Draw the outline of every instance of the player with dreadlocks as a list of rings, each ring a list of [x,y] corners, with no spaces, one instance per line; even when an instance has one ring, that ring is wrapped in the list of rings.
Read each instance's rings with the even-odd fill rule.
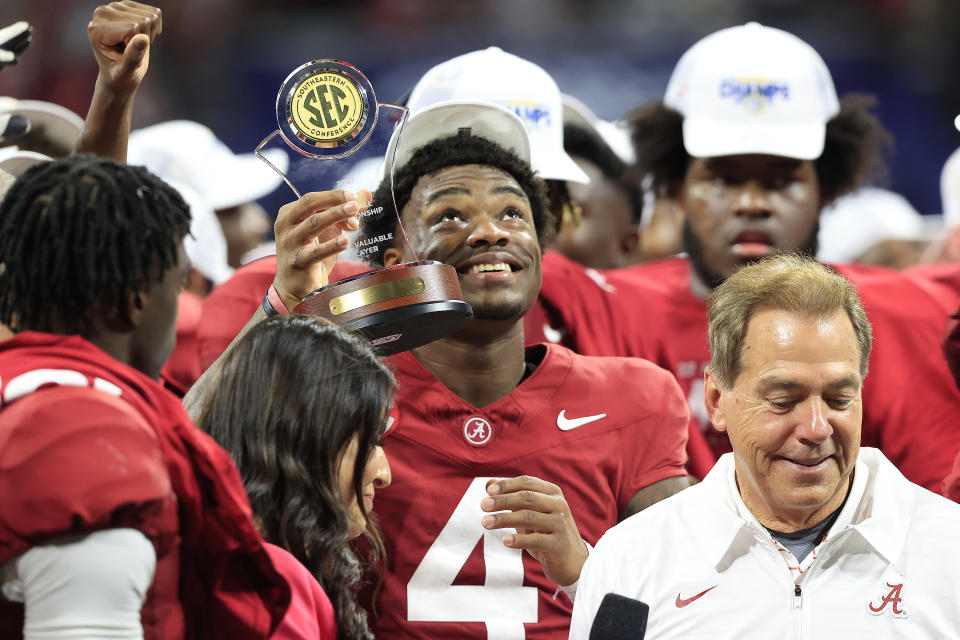
[[[178,294],[188,266],[181,242],[190,224],[189,210],[176,191],[145,170],[83,155],[34,166],[19,178],[0,205],[0,319],[17,334],[0,345],[0,487],[0,579],[6,600],[0,599],[0,637],[59,637],[80,625],[86,634],[154,638],[265,638],[279,622],[291,597],[286,583],[271,566],[253,522],[241,480],[227,454],[191,424],[180,403],[154,380],[173,346]]]

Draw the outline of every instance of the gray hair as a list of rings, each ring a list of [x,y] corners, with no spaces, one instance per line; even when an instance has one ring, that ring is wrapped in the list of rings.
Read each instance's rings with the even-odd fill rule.
[[[872,344],[872,329],[855,288],[846,278],[811,258],[796,254],[781,254],[742,268],[713,291],[708,306],[708,337],[711,359],[707,369],[725,389],[731,388],[742,368],[743,351],[748,323],[754,312],[763,309],[783,310],[814,318],[826,318],[842,310],[851,321],[858,344],[861,379],[866,377]]]

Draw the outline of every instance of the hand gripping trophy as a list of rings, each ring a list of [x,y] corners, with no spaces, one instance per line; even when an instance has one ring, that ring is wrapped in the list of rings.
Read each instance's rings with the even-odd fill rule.
[[[323,59],[308,62],[295,69],[281,85],[276,104],[278,128],[259,144],[255,154],[281,176],[297,197],[311,191],[342,188],[366,197],[367,205],[358,216],[394,216],[398,235],[407,242],[396,205],[370,207],[370,195],[382,180],[390,180],[391,195],[394,159],[408,114],[406,107],[377,103],[371,82],[358,69],[343,61]],[[374,270],[319,288],[302,301],[294,312],[321,316],[365,337],[379,354],[388,355],[411,349],[458,331],[474,317],[471,307],[463,300],[455,268],[436,261],[417,261]],[[380,250],[377,242],[371,241],[356,249],[359,256]],[[287,165],[286,173],[277,167]]]

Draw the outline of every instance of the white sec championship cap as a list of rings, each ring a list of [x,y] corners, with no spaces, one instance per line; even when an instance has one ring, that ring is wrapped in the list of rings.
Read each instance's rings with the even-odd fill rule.
[[[555,81],[538,65],[493,47],[459,56],[433,67],[422,77],[412,91],[407,106],[413,116],[419,110],[431,104],[450,101],[475,101],[496,103],[515,113],[525,125],[529,136],[532,166],[541,178],[588,183],[590,179],[564,151],[561,94]]]
[[[790,33],[753,22],[745,25],[724,29],[707,36],[695,44],[681,57],[668,83],[663,103],[684,115],[683,129],[684,147],[694,158],[750,153],[761,153],[810,160],[820,157],[824,146],[826,123],[839,112],[839,103],[831,76],[823,60],[812,47]]]
[[[393,166],[400,168],[409,161],[416,150],[431,142],[448,136],[467,135],[485,138],[512,152],[527,163],[531,162],[531,148],[527,128],[515,113],[496,103],[459,100],[449,100],[425,106],[411,114],[400,131],[399,139],[395,136],[391,141],[387,157],[393,157]]]
[[[944,226],[951,227],[960,226],[960,147],[949,156],[942,169],[940,179]]]

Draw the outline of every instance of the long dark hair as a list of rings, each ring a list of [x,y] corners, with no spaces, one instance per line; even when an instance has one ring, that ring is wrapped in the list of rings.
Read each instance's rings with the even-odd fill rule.
[[[350,525],[349,507],[337,487],[338,456],[357,434],[359,450],[353,476],[354,491],[367,525],[365,532],[373,562],[382,566],[383,544],[371,515],[367,513],[362,495],[363,471],[380,440],[396,384],[392,374],[362,341],[326,321],[310,316],[284,315],[271,318],[255,326],[227,355],[219,383],[204,407],[196,424],[228,450],[238,467],[261,531],[268,541],[288,550],[317,577],[334,605],[340,639],[372,638],[365,611],[355,601],[362,571],[349,539]]]

